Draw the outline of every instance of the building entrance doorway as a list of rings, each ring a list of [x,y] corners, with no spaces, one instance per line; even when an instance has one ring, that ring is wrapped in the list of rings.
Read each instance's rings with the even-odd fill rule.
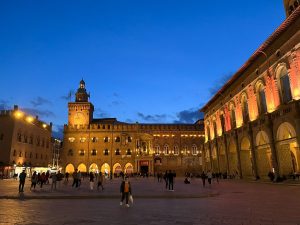
[[[149,170],[149,166],[147,166],[141,165],[140,168],[140,173],[144,176],[148,174]]]

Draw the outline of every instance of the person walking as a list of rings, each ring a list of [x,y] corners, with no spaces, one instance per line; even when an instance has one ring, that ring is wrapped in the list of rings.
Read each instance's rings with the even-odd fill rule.
[[[212,177],[212,172],[209,170],[208,169],[207,176],[208,182],[211,187],[212,178],[213,176]]]
[[[129,182],[128,177],[124,177],[126,178],[122,181],[120,188],[120,191],[122,195],[121,197],[120,206],[124,205],[123,204],[124,198],[126,201],[126,207],[130,207],[129,204],[129,195],[133,194],[132,193],[131,183]]]
[[[56,190],[57,176],[56,172],[55,171],[52,175],[52,179],[51,190],[55,189]]]
[[[167,190],[168,186],[168,182],[169,184],[168,177],[168,172],[166,169],[164,176],[163,177],[165,181],[165,187]]]
[[[24,169],[20,174],[19,177],[19,192],[24,192],[24,187],[26,178],[26,174]]]
[[[90,190],[93,190],[94,184],[94,179],[95,177],[93,172],[91,171],[89,175],[90,186]]]
[[[35,190],[37,182],[38,182],[38,176],[36,171],[35,170],[31,178],[31,185],[30,190],[32,190],[32,188]]]
[[[99,190],[100,185],[103,191],[104,189],[103,185],[103,181],[104,181],[102,172],[100,172],[98,176],[98,179],[97,190]]]
[[[206,175],[204,171],[202,171],[201,176],[202,181],[203,185],[203,187],[205,187]]]

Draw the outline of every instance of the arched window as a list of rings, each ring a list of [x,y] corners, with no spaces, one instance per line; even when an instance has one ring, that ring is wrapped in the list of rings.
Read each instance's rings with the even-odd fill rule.
[[[236,126],[236,124],[235,111],[233,103],[230,107],[230,114],[231,128],[235,128]]]
[[[187,154],[188,148],[185,144],[185,146],[183,148],[182,154]]]
[[[155,147],[155,154],[160,154],[160,147],[161,146],[157,145]]]
[[[119,136],[115,138],[115,142],[120,142],[120,137]]]
[[[267,112],[267,109],[266,98],[264,85],[261,83],[259,83],[256,88],[257,98],[258,105],[260,113],[261,114],[263,114]]]
[[[104,150],[104,155],[107,155],[105,156],[109,155],[109,150],[107,149]]]
[[[127,155],[131,155],[131,149],[127,149],[126,154]]]
[[[292,100],[292,96],[291,92],[290,81],[288,72],[285,66],[281,66],[278,70],[278,72],[277,76],[279,80],[280,84],[280,89],[282,101],[283,103],[287,103]]]
[[[120,149],[116,149],[115,152],[116,155],[120,155],[121,154]]]
[[[177,145],[175,145],[174,148],[174,155],[178,155],[179,153],[179,149]]]
[[[98,155],[97,154],[97,150],[95,149],[94,149],[91,151],[91,155],[94,156]]]
[[[192,145],[192,154],[195,155],[197,154],[197,147],[194,143],[194,145]]]
[[[168,155],[169,153],[169,147],[166,143],[166,145],[164,145],[164,153]]]
[[[241,101],[242,106],[243,122],[245,123],[249,121],[249,112],[248,105],[247,96],[245,95],[243,95]]]
[[[83,150],[79,150],[79,154],[80,156],[84,156],[85,155],[85,151]]]

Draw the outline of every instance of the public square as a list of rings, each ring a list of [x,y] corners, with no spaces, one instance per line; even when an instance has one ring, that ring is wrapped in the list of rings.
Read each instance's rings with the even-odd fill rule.
[[[299,208],[300,186],[297,182],[291,183],[278,183],[232,180],[221,180],[218,184],[215,180],[210,188],[207,184],[204,189],[200,179],[193,179],[191,184],[183,184],[183,178],[176,178],[174,192],[167,191],[164,186],[164,182],[159,183],[153,178],[131,178],[134,200],[134,204],[129,208],[119,205],[120,198],[119,189],[121,179],[106,180],[104,191],[90,190],[88,180],[84,180],[80,188],[76,189],[71,187],[71,179],[68,185],[62,183],[55,192],[50,190],[51,185],[46,185],[41,190],[38,186],[34,192],[29,190],[29,179],[26,183],[24,194],[20,196],[18,192],[18,180],[0,180],[0,224],[104,224],[209,224],[248,225],[252,224],[269,225],[281,225],[300,224]]]

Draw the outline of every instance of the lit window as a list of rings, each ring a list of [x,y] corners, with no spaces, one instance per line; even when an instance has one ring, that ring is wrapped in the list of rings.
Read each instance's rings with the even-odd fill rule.
[[[129,141],[127,142],[132,142],[132,137],[129,136],[127,140]]]
[[[97,150],[95,149],[93,149],[91,153],[91,155],[96,156],[97,154]]]
[[[170,146],[166,145],[164,147],[164,153],[168,155],[169,153],[169,147]]]
[[[87,140],[85,139],[87,138],[83,137],[81,139],[80,137],[80,142],[83,143]]]
[[[174,148],[174,154],[177,155],[179,154],[179,149],[177,145],[175,145]]]
[[[160,154],[160,147],[161,146],[157,145],[155,147],[155,154]]]
[[[75,141],[75,138],[74,137],[71,137],[67,139],[69,140],[67,141],[71,142],[71,143]]]
[[[79,154],[80,156],[84,156],[85,155],[85,151],[83,150],[79,150]]]
[[[192,154],[195,155],[197,154],[197,147],[198,146],[194,145],[192,147]]]

